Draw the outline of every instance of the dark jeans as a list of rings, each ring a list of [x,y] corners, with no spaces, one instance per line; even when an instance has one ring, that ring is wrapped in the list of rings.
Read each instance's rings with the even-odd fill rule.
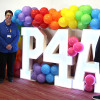
[[[14,65],[16,57],[16,52],[12,53],[1,53],[0,51],[0,79],[4,79],[5,77],[6,63],[7,65],[7,74],[8,78],[12,78],[13,77],[14,69]]]

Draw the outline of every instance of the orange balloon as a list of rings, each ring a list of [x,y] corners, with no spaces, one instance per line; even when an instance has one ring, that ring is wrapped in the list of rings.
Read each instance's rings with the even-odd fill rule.
[[[47,15],[44,15],[43,19],[46,24],[50,24],[52,20],[52,16],[49,14],[45,14]]]
[[[61,16],[62,15],[58,12],[54,12],[52,15],[52,20],[57,21],[58,21]]]
[[[49,26],[51,29],[56,30],[60,28],[60,27],[57,21],[52,21],[50,25]]]
[[[49,10],[49,14],[51,14],[51,15],[55,12],[57,12],[57,10],[53,8],[52,8],[50,9]]]

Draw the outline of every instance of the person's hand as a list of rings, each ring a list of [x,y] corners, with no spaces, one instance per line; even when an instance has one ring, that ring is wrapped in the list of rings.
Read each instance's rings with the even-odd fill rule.
[[[6,47],[6,49],[11,50],[12,48],[12,47],[9,43]]]

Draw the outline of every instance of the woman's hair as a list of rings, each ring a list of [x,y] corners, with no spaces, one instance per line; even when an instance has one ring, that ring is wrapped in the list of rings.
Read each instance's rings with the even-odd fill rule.
[[[6,10],[5,12],[5,16],[7,13],[11,13],[13,17],[13,12],[10,10]]]

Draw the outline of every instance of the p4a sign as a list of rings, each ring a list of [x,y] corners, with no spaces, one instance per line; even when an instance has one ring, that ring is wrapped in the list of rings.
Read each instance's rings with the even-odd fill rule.
[[[88,58],[90,54],[90,47],[92,44],[93,57],[94,59],[95,54],[95,50],[98,39],[100,35],[100,30],[86,29],[84,29],[82,33],[81,42],[84,46],[84,51],[79,54],[77,62],[75,74],[74,78],[70,78],[68,75],[68,67],[74,65],[75,63],[74,59],[70,56],[69,57],[67,53],[68,47],[68,39],[70,31],[69,29],[61,29],[57,30],[57,31],[47,46],[47,38],[46,34],[42,32],[43,31],[38,29],[38,28],[29,27],[31,28],[22,28],[23,44],[23,56],[22,61],[21,78],[32,80],[31,79],[31,69],[32,63],[30,59],[37,59],[42,53],[43,55],[43,61],[53,63],[58,63],[59,65],[59,75],[54,77],[56,78],[55,79],[54,84],[60,86],[64,87],[77,89],[84,90],[84,80],[83,82],[85,72],[95,73],[96,80],[95,89],[94,87],[94,92],[96,92],[100,93],[100,80],[99,65],[98,63],[91,61],[93,62],[89,62],[88,59]],[[33,49],[33,36],[36,40],[36,45],[35,49]],[[58,47],[59,45],[59,52],[58,54],[56,53],[55,52]]]

